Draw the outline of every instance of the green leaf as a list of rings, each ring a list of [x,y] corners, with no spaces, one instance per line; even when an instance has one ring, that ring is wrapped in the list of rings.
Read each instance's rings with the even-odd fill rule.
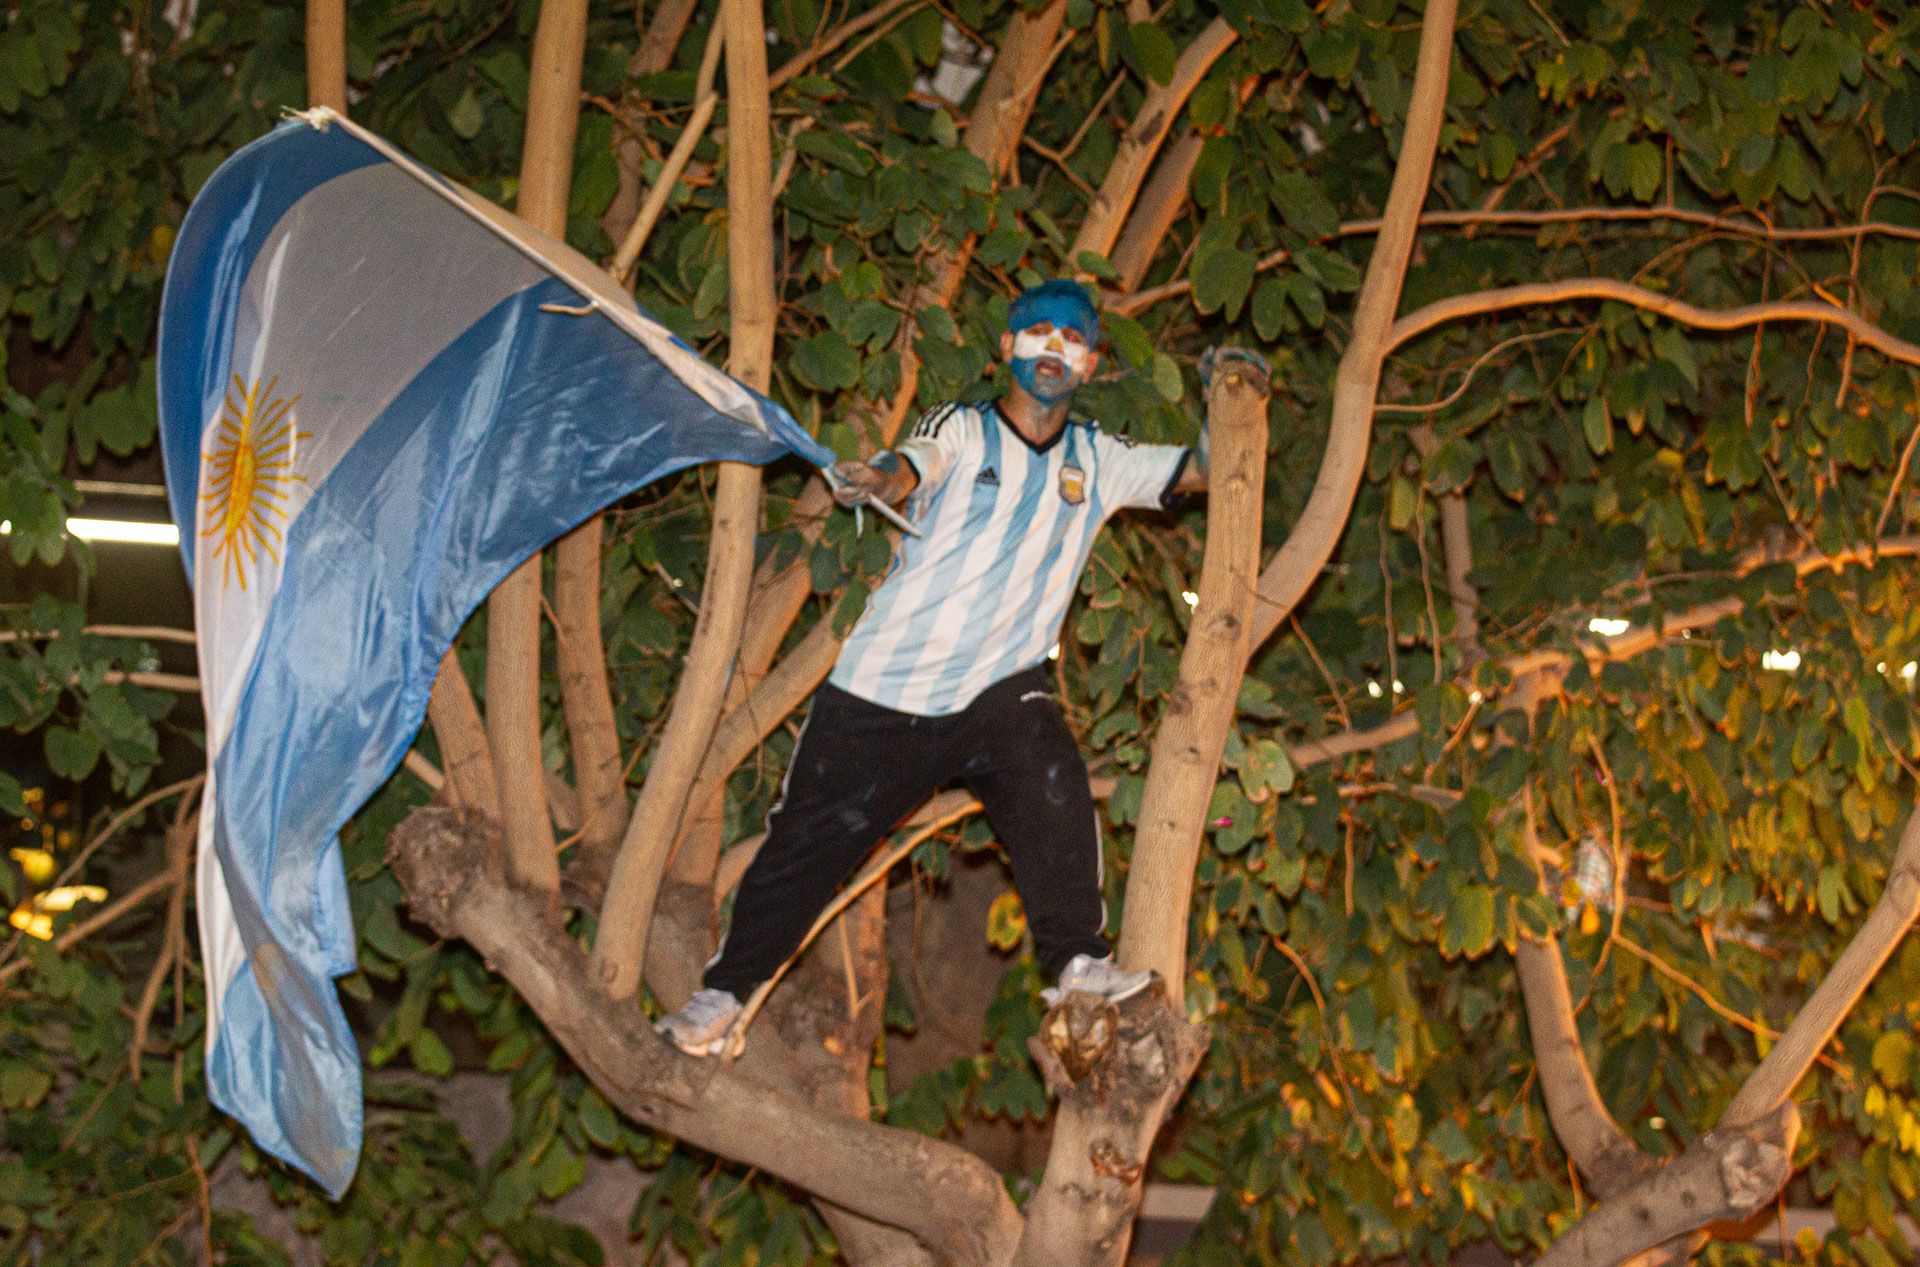
[[[840,132],[815,128],[801,132],[794,143],[800,152],[819,159],[854,176],[865,176],[873,170],[873,160],[859,144]]]
[[[421,1072],[433,1077],[446,1077],[453,1072],[453,1058],[445,1043],[430,1029],[422,1028],[413,1037],[409,1045],[409,1052],[413,1065]]]
[[[485,111],[473,90],[469,87],[459,98],[448,114],[448,122],[455,134],[465,140],[471,140],[478,136],[485,122]]]
[[[1152,22],[1133,23],[1127,31],[1128,61],[1143,75],[1159,85],[1169,84],[1176,68],[1178,54],[1172,39]]]
[[[100,755],[99,738],[90,731],[82,731],[63,726],[53,726],[48,729],[43,740],[45,754],[52,770],[62,777],[76,781],[83,779],[92,771]]]
[[[1251,289],[1256,259],[1251,253],[1232,246],[1200,249],[1192,265],[1193,296],[1196,305],[1203,314],[1223,310],[1228,321],[1236,318]]]
[[[1156,352],[1153,357],[1151,373],[1154,386],[1161,397],[1170,404],[1177,404],[1184,396],[1184,382],[1178,363],[1168,355]]]
[[[23,785],[13,776],[0,770],[0,815],[16,818],[26,815],[28,811],[23,798]]]
[[[1583,414],[1583,429],[1586,441],[1591,451],[1596,455],[1604,455],[1612,450],[1613,444],[1611,412],[1603,395],[1597,393],[1588,399]]]
[[[860,362],[858,354],[846,337],[836,330],[829,329],[803,342],[789,359],[789,367],[807,385],[817,390],[843,390],[851,387],[858,381]]]
[[[1492,946],[1495,935],[1495,890],[1482,885],[1471,884],[1460,887],[1454,894],[1444,919],[1441,944],[1442,953],[1450,957],[1463,954],[1471,958],[1484,953]]]

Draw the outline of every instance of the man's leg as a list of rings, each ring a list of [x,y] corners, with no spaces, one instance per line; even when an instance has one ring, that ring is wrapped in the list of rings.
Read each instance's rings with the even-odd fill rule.
[[[962,779],[981,801],[991,823],[1009,854],[1044,978],[1053,982],[1078,954],[1098,959],[1107,956],[1100,834],[1085,763],[1055,701],[1043,669],[1019,673],[989,688],[965,712],[964,740],[969,749]]]
[[[936,736],[941,719],[917,717],[869,703],[828,685],[818,692],[787,771],[781,798],[767,818],[767,837],[743,876],[734,899],[730,929],[703,977],[706,988],[727,991],[743,1000],[793,953],[816,917],[877,841],[898,819],[923,801],[944,778]]]

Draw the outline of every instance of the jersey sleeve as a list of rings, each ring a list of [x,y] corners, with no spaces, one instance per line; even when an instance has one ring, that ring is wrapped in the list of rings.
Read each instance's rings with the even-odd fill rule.
[[[1112,509],[1144,508],[1162,509],[1172,504],[1173,488],[1191,457],[1187,446],[1142,443],[1102,432],[1099,437],[1101,460],[1098,474],[1102,502]]]
[[[963,449],[971,429],[977,428],[978,420],[974,412],[957,404],[950,403],[939,406],[923,415],[908,438],[893,447],[914,469],[920,491],[930,491],[944,482]]]

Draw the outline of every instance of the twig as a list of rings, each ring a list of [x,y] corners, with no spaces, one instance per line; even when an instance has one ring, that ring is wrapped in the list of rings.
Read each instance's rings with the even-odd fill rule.
[[[1376,405],[1376,413],[1426,414],[1443,410],[1459,400],[1470,385],[1475,374],[1494,356],[1511,346],[1579,332],[1577,328],[1528,332],[1511,337],[1492,346],[1471,364],[1457,388],[1445,397],[1428,403],[1414,405],[1381,403]]]
[[[883,0],[880,4],[857,17],[844,22],[813,42],[807,51],[797,55],[769,75],[769,91],[776,91],[853,36],[887,17],[910,0]]]
[[[110,925],[157,894],[172,886],[174,882],[172,871],[168,869],[148,879],[91,917],[65,930],[53,940],[52,947],[63,953],[91,934]],[[31,967],[32,959],[17,958],[0,965],[0,984]]]
[[[1887,523],[1898,500],[1917,443],[1920,443],[1920,421],[1916,423],[1904,447],[1886,498],[1876,523],[1875,537],[1884,535]]]
[[[119,814],[97,835],[82,848],[62,871],[49,888],[58,888],[67,886],[91,856],[135,817],[155,803],[175,793],[196,789],[206,781],[204,772],[148,793]],[[0,954],[0,965],[12,959],[25,933],[16,931]]]
[[[1329,1021],[1325,999],[1312,972],[1301,956],[1282,938],[1275,936],[1270,939],[1278,950],[1289,959],[1308,987],[1317,1009],[1329,1062],[1346,1098],[1349,1109],[1359,1126],[1363,1147],[1375,1166],[1385,1174],[1392,1174],[1391,1169],[1378,1154],[1371,1137],[1372,1124],[1370,1119],[1361,1109],[1339,1059],[1337,1041]]]

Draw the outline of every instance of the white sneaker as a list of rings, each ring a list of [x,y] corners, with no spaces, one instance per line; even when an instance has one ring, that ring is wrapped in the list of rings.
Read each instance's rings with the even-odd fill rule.
[[[1056,1006],[1066,994],[1077,991],[1094,994],[1117,1004],[1138,994],[1153,980],[1152,970],[1122,972],[1110,957],[1098,958],[1085,954],[1075,955],[1061,973],[1056,987],[1042,990],[1041,997],[1048,1007]]]
[[[653,1027],[682,1051],[695,1056],[709,1056],[722,1053],[730,1027],[742,1010],[741,1002],[729,991],[703,988],[696,992],[679,1011],[662,1016]]]

